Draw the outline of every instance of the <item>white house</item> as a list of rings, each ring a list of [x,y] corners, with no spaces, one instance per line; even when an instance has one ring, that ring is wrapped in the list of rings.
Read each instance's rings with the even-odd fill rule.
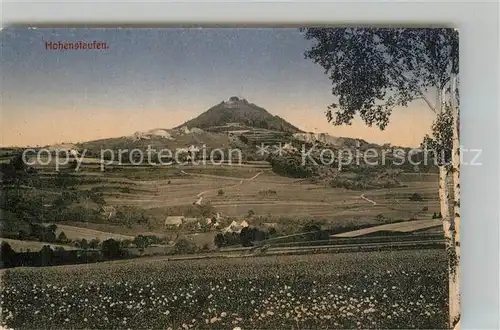
[[[247,221],[244,220],[239,223],[238,223],[235,221],[234,221],[228,226],[223,229],[222,228],[222,232],[227,233],[240,233],[243,228],[249,227],[249,225]]]
[[[169,226],[178,227],[184,223],[184,216],[167,216],[164,224],[165,226]]]

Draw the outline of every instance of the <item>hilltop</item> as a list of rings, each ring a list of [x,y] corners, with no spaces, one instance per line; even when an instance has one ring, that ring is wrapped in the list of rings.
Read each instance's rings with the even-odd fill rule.
[[[223,101],[209,109],[195,118],[190,120],[179,126],[177,128],[185,126],[189,128],[195,128],[208,129],[214,127],[229,126],[233,127],[244,126],[290,133],[298,133],[303,131],[298,128],[277,115],[273,115],[265,109],[238,97],[233,96],[227,101]]]
[[[52,149],[87,149],[87,155],[97,153],[104,149],[116,150],[121,149],[145,149],[150,147],[157,150],[166,148],[171,150],[188,148],[192,146],[200,147],[204,145],[209,149],[236,147],[252,155],[256,145],[274,145],[296,143],[317,144],[337,148],[345,147],[350,148],[360,147],[363,149],[369,147],[379,147],[361,139],[333,136],[326,133],[319,133],[305,132],[282,118],[269,112],[265,109],[244,99],[234,96],[210,108],[196,117],[174,128],[156,128],[145,131],[138,131],[127,136],[108,138],[83,142],[76,145],[62,145],[52,146]]]

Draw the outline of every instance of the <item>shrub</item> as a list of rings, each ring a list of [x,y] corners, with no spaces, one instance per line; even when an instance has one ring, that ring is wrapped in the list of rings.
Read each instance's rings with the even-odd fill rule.
[[[3,241],[0,246],[0,256],[1,266],[4,267],[10,267],[14,265],[14,260],[13,260],[16,254],[16,253],[12,248],[7,242]]]
[[[197,248],[195,243],[187,239],[183,238],[180,238],[175,244],[175,253],[180,254],[191,254],[196,252]]]
[[[129,239],[125,239],[125,240],[120,241],[120,247],[122,248],[126,248],[130,247],[133,243],[133,241]]]
[[[223,189],[219,189],[218,192],[218,196],[223,196],[224,194],[224,190]]]
[[[219,248],[225,246],[225,239],[224,234],[220,233],[218,233],[214,238],[214,245]]]
[[[123,193],[127,193],[127,194],[131,193],[131,189],[128,187],[124,187],[119,190]]]
[[[432,219],[438,219],[442,218],[442,214],[440,212],[438,213],[434,213],[432,217]]]
[[[56,232],[50,231],[46,231],[40,234],[42,235],[39,236],[39,240],[42,241],[51,243],[55,243],[57,241],[57,237],[55,233]]]
[[[309,240],[318,240],[329,239],[329,235],[327,232],[323,231],[321,227],[321,223],[313,221],[310,221],[303,226],[302,231],[307,233],[305,237]]]
[[[296,178],[306,178],[311,177],[317,174],[317,167],[310,164],[302,164],[302,159],[300,156],[292,155],[284,157],[279,157],[271,155],[268,160],[271,165],[273,172],[283,176],[291,177]]]
[[[98,248],[100,243],[99,239],[95,238],[96,239],[92,239],[89,243],[89,248],[92,249],[96,249]]]
[[[78,243],[77,241],[78,245],[77,246],[82,249],[87,250],[89,248],[89,244],[87,240],[85,239],[81,239]]]
[[[101,250],[104,257],[111,259],[117,258],[121,257],[123,253],[120,246],[120,242],[117,241],[113,239],[109,239],[104,241],[103,240]]]
[[[420,202],[423,201],[423,200],[422,196],[418,193],[413,193],[409,198],[410,201]]]
[[[41,266],[42,265],[50,265],[52,261],[54,255],[54,251],[52,249],[49,245],[44,245],[40,251],[39,253]]]
[[[150,245],[150,241],[149,240],[146,236],[140,235],[139,235],[134,238],[133,243],[134,244],[139,248],[145,248],[149,246]]]
[[[267,190],[263,190],[259,191],[259,195],[267,196],[272,195],[276,195],[277,193],[277,191],[272,189],[265,189]]]
[[[58,235],[57,240],[57,242],[62,243],[67,243],[68,241],[68,240],[64,232],[63,231]]]

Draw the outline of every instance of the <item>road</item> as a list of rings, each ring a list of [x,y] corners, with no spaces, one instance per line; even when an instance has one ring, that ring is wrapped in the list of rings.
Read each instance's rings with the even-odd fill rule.
[[[412,241],[397,241],[349,244],[338,244],[311,246],[289,247],[277,247],[265,246],[263,250],[262,247],[239,248],[232,250],[228,250],[217,252],[194,255],[189,255],[162,257],[160,259],[177,260],[210,259],[211,258],[240,258],[265,255],[268,256],[294,254],[329,253],[354,252],[363,252],[389,250],[400,250],[421,249],[444,248],[444,239],[433,239],[421,240],[417,239]]]

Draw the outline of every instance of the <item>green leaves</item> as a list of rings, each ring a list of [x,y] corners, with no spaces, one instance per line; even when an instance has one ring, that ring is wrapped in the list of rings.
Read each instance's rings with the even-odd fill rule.
[[[338,103],[331,104],[326,112],[327,120],[335,125],[350,124],[357,114],[370,126],[376,125],[382,130],[388,124],[392,109],[397,106],[407,106],[411,101],[425,96],[429,88],[441,89],[447,82],[452,70],[458,70],[458,33],[452,29],[368,28],[306,28],[301,30],[306,38],[314,41],[313,47],[305,52],[305,57],[322,66],[332,83],[332,94],[338,98]]]

